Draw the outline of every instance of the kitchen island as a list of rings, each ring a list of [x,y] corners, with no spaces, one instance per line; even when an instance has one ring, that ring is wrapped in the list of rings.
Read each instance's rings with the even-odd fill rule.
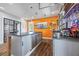
[[[26,33],[24,34],[19,35],[13,34],[10,35],[12,36],[11,43],[11,54],[15,56],[24,56],[28,54],[28,52],[31,52],[33,48],[34,48],[41,42],[41,38],[42,38],[40,33],[36,33],[28,34],[30,33]]]

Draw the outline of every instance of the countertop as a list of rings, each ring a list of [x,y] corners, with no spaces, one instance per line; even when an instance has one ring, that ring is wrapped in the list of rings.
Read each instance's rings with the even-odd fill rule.
[[[75,41],[79,42],[79,38],[75,38],[69,37],[62,36],[59,38],[53,38],[54,41],[55,39],[58,40],[64,40]]]
[[[18,37],[30,35],[38,34],[39,33],[35,32],[30,34],[28,33],[21,33],[21,36],[19,33],[19,35],[15,33],[10,33],[10,35],[15,36],[20,36]]]

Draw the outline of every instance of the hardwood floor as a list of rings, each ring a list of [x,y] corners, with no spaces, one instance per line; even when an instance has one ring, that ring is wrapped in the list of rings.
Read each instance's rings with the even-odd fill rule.
[[[31,55],[32,56],[53,56],[52,49],[52,47],[51,40],[43,40],[41,43]]]
[[[32,56],[53,56],[52,49],[53,51],[52,46],[51,40],[44,40],[46,39],[42,40],[42,42],[41,43],[31,55]],[[10,56],[11,52],[10,54],[10,46],[8,45],[12,45],[8,42],[6,43],[9,43],[2,47],[6,47],[2,49],[0,47],[0,56]]]
[[[6,42],[4,44],[0,45],[0,56],[10,56],[11,54],[11,50],[10,52],[11,48],[10,50],[11,46],[10,48],[11,43],[10,45],[11,41],[10,43],[11,38],[9,36],[6,40]]]

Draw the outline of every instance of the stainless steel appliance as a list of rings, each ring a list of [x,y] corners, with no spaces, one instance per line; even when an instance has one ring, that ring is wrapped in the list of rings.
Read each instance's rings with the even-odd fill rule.
[[[54,32],[53,38],[60,38],[60,36],[61,32],[59,31],[53,31],[53,34]]]

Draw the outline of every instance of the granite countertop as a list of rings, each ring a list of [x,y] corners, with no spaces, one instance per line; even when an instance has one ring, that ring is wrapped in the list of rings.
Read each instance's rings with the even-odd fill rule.
[[[30,35],[39,34],[36,32],[32,33],[31,34],[29,33],[21,33],[21,35],[19,34],[14,33],[10,33],[10,35],[15,36],[21,36],[19,37],[24,36]]]
[[[68,37],[64,36],[66,37],[62,36],[59,38],[54,38],[52,39],[61,40],[65,40],[74,41],[78,41],[79,43],[79,38]]]

